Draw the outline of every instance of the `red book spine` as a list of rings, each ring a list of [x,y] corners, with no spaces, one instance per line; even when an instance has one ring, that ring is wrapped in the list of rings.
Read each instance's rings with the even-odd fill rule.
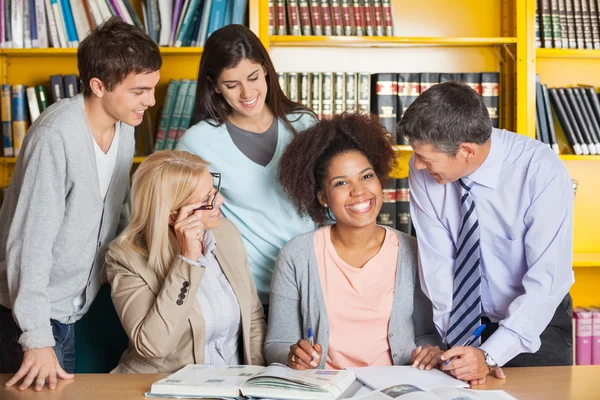
[[[285,5],[284,0],[276,0],[276,19],[277,35],[281,35],[282,36],[287,34],[286,28]]]
[[[332,23],[329,4],[327,0],[321,0],[321,5],[320,9],[321,9],[322,22],[325,36],[332,36]]]
[[[364,24],[366,32],[366,36],[374,36],[373,24],[372,15],[371,16],[372,9],[371,2],[368,0],[364,0],[363,6]]]
[[[383,17],[381,0],[373,0],[373,11],[375,22],[375,31],[377,36],[383,36]]]
[[[275,31],[274,18],[275,9],[274,11],[274,0],[269,0],[268,3],[268,32],[269,36],[270,36],[274,35]]]
[[[383,12],[384,16],[385,34],[387,36],[393,36],[393,20],[390,0],[383,0]]]
[[[333,25],[333,29],[335,36],[339,36],[343,35],[342,19],[340,3],[339,0],[331,0],[331,10]]]
[[[299,6],[300,18],[302,29],[302,35],[309,36],[311,35],[311,17],[308,2],[308,0],[299,0]]]
[[[351,17],[349,0],[342,0],[342,16],[344,32],[344,35],[349,36],[353,35],[352,34],[352,19]]]
[[[288,0],[288,15],[290,30],[290,34],[294,36],[300,36],[300,28],[299,15],[298,8],[296,0]]]
[[[321,17],[319,2],[318,0],[310,0],[310,7],[312,22],[312,26],[315,35],[319,36],[323,35],[323,27]]]
[[[364,32],[363,29],[362,8],[360,2],[360,0],[352,0],[352,7],[354,18],[354,23],[356,31],[356,35],[359,36],[363,36]]]

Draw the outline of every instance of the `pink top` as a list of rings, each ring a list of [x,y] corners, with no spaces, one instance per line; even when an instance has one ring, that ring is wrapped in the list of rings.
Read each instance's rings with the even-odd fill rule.
[[[326,226],[316,231],[314,237],[314,245],[322,289],[330,330],[326,369],[341,369],[347,367],[386,366],[393,365],[388,338],[388,329],[392,308],[398,259],[399,243],[397,235],[387,227],[384,242],[378,253],[361,268],[354,268],[339,257],[333,245],[330,235],[330,226]]]

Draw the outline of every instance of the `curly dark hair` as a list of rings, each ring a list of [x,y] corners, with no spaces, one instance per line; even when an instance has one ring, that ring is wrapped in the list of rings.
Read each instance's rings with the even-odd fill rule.
[[[300,134],[295,136],[284,152],[279,165],[278,178],[284,190],[288,195],[300,214],[310,216],[316,223],[324,223],[327,219],[326,210],[318,201],[317,194],[323,190],[323,184],[331,161],[335,156],[351,151],[358,151],[368,159],[380,181],[387,178],[395,162],[395,153],[388,139],[388,135],[385,129],[374,116],[355,114],[341,114],[327,120],[323,120]]]

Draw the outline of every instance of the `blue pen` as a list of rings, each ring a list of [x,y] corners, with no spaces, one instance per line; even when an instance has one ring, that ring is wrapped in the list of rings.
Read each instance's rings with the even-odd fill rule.
[[[314,347],[314,341],[313,330],[312,328],[308,328],[307,335],[307,339],[311,347]],[[311,357],[311,361],[314,361],[314,357],[312,355]]]
[[[482,333],[486,327],[486,324],[482,324],[479,328],[476,329],[473,333],[462,345],[463,347],[468,346],[469,346],[477,340],[477,339]],[[445,364],[446,366],[450,362],[452,358],[446,361]]]

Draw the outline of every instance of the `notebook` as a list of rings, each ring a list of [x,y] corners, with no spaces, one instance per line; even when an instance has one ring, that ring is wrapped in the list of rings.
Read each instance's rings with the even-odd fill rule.
[[[354,372],[349,371],[325,370],[320,369],[300,371],[292,369],[280,364],[274,364],[267,367],[251,366],[215,366],[192,364],[186,366],[173,374],[154,383],[146,397],[210,398],[235,399],[244,396],[251,398],[272,399],[307,400],[331,400],[347,397],[351,397],[358,388]]]
[[[376,366],[374,367],[350,368],[346,369],[355,373],[356,378],[365,385],[373,390],[387,388],[396,385],[404,384],[413,385],[419,388],[426,390],[437,387],[450,387],[465,388],[469,386],[466,383],[455,378],[448,374],[437,369],[433,369],[429,371],[417,369],[410,366]]]
[[[475,390],[453,387],[436,387],[428,390],[424,390],[413,385],[405,384],[401,384],[378,390],[364,395],[352,398],[358,400],[388,400],[392,399],[409,400],[517,400],[505,392],[500,390]]]

